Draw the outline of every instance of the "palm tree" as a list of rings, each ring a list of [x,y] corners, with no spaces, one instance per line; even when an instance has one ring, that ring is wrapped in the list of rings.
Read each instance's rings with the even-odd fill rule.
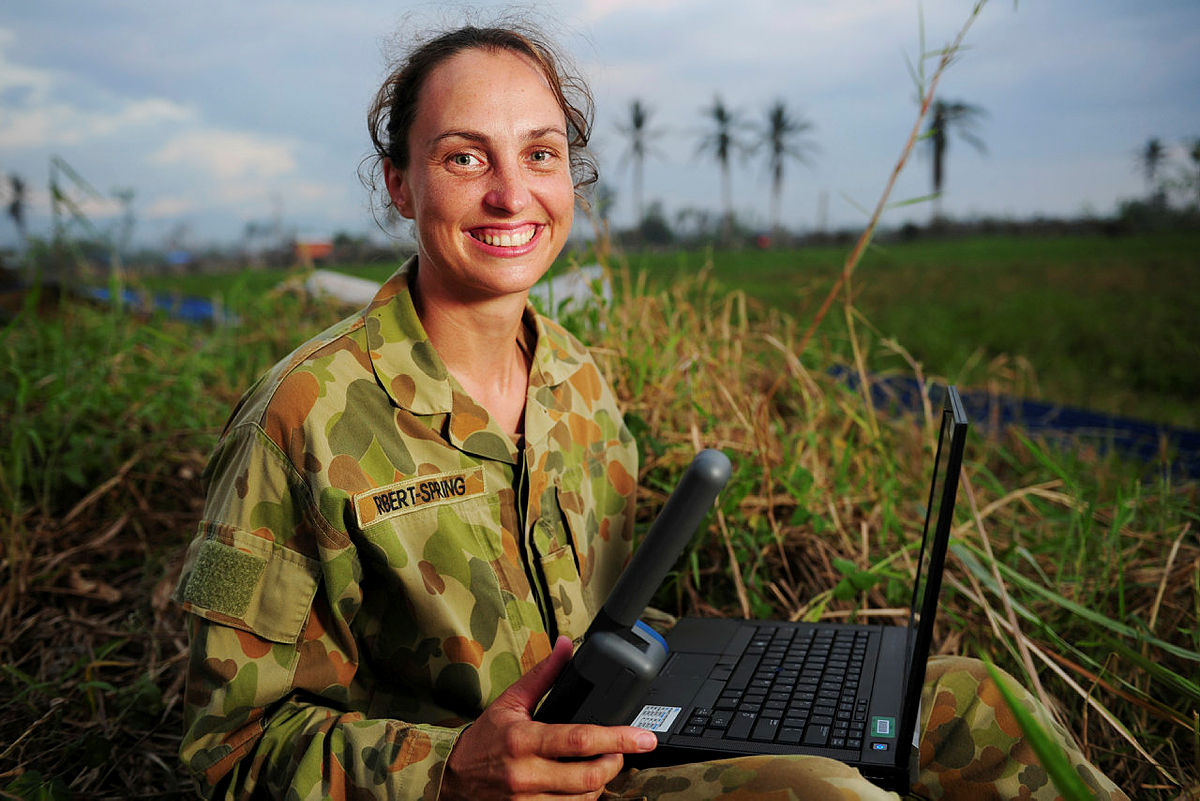
[[[10,173],[9,178],[11,200],[7,207],[7,214],[17,228],[19,240],[23,245],[26,238],[25,212],[26,208],[26,185],[23,179],[16,173]]]
[[[712,130],[702,137],[699,152],[711,152],[716,158],[720,166],[722,181],[722,197],[724,214],[723,229],[726,236],[730,233],[734,217],[733,210],[730,159],[736,153],[745,151],[745,145],[741,140],[739,130],[743,126],[736,113],[727,107],[718,94],[711,107],[704,109],[705,116],[709,118],[714,126]]]
[[[1154,183],[1165,156],[1165,148],[1161,140],[1156,137],[1151,137],[1146,143],[1139,156],[1142,167],[1148,186],[1153,194]]]
[[[941,199],[945,176],[945,164],[949,135],[952,130],[982,153],[986,153],[986,147],[974,132],[978,119],[987,113],[981,108],[961,101],[946,101],[938,100],[934,103],[927,133],[932,151],[932,174],[934,197],[934,220],[941,218]]]
[[[766,149],[771,177],[770,229],[773,233],[779,230],[785,162],[788,157],[807,164],[808,153],[815,148],[811,141],[799,138],[812,129],[812,123],[800,116],[792,117],[782,100],[778,100],[767,109],[766,119],[758,146]]]
[[[1138,160],[1141,164],[1142,175],[1146,175],[1146,197],[1150,199],[1151,205],[1166,206],[1166,187],[1158,179],[1159,170],[1163,168],[1163,163],[1166,159],[1166,147],[1158,137],[1151,137],[1138,154]]]
[[[8,178],[10,198],[6,208],[7,216],[12,220],[17,232],[17,248],[16,257],[18,262],[25,261],[26,279],[31,284],[34,280],[32,260],[23,260],[28,242],[26,224],[27,198],[25,180],[14,172],[9,174]]]
[[[640,99],[635,99],[630,102],[628,123],[619,123],[618,128],[630,139],[628,153],[631,159],[633,170],[633,189],[635,212],[637,216],[636,223],[640,224],[645,216],[643,193],[643,181],[644,161],[653,149],[650,141],[660,132],[649,128],[649,122],[652,112]]]
[[[1195,169],[1195,175],[1193,176],[1196,186],[1198,205],[1200,209],[1200,138],[1195,138],[1186,144],[1189,156]]]

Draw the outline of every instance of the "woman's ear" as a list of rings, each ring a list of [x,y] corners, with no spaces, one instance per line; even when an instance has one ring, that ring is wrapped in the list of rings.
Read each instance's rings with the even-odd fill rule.
[[[414,217],[412,210],[408,184],[405,171],[395,166],[390,159],[385,159],[383,166],[384,176],[389,195],[397,211],[404,217],[410,219]]]

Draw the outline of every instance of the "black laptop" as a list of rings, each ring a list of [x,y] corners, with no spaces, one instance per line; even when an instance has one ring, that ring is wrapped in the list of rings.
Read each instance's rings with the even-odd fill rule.
[[[639,621],[629,627],[626,612],[612,612],[618,596],[628,598],[623,607],[641,612],[729,475],[705,476],[706,485],[699,493],[681,483],[618,583],[560,681],[574,690],[548,695],[537,719],[630,724],[655,731],[660,745],[650,754],[627,760],[636,766],[689,762],[757,754],[816,754],[850,764],[879,786],[905,793],[916,776],[919,705],[951,526],[968,423],[956,388],[947,388],[908,626],[683,618],[664,640]],[[673,537],[682,544],[663,548],[653,557],[656,541]],[[687,508],[690,518],[679,525],[680,512],[672,507]],[[638,563],[644,550],[654,564]],[[663,518],[673,518],[676,524],[659,526]]]

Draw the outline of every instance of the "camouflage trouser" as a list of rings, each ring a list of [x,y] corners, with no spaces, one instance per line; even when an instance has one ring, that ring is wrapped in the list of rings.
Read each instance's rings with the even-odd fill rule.
[[[983,801],[994,799],[1061,799],[1032,750],[981,662],[961,657],[935,657],[929,661],[922,699],[920,773],[912,794],[920,798]],[[826,758],[810,756],[762,756],[626,771],[610,784],[604,799],[795,799],[799,801],[849,801],[853,799],[897,799],[896,794],[879,789],[864,779],[856,770]],[[1056,726],[1048,727],[1070,757],[1078,774],[1100,800],[1129,799],[1084,758],[1069,735]],[[1044,725],[1050,721],[1040,704],[1009,676],[1009,684]]]

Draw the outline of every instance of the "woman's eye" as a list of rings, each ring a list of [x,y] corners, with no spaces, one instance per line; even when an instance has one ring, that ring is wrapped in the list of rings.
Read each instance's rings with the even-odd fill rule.
[[[531,153],[530,159],[536,162],[547,162],[552,160],[554,154],[548,150],[537,150]]]
[[[468,153],[459,153],[461,154],[456,154],[451,157],[451,162],[457,166],[464,167],[469,167],[476,166],[482,163],[476,156]]]

